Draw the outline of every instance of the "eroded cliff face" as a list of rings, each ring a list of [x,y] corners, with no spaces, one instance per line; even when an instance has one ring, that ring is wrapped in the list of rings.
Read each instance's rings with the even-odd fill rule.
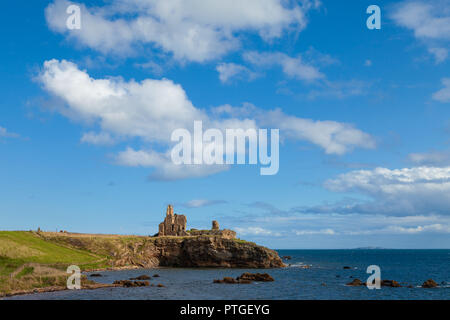
[[[252,243],[212,236],[200,236],[181,239],[160,238],[156,240],[155,244],[160,253],[159,260],[161,266],[182,267],[214,267],[237,268],[276,268],[284,266],[278,255],[275,251],[262,247]]]
[[[44,233],[40,235],[47,240],[52,241],[105,256],[110,267],[132,267],[151,268],[160,266],[173,267],[213,267],[236,268],[276,268],[285,266],[275,251],[252,243],[234,239],[228,239],[217,236],[175,237],[139,237],[88,235]]]

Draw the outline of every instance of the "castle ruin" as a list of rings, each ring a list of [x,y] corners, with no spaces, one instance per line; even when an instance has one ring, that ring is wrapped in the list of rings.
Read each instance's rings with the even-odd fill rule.
[[[182,215],[174,214],[173,205],[168,205],[165,218],[163,222],[159,224],[159,231],[158,236],[187,236],[186,230],[186,226],[187,222],[186,216]]]
[[[228,239],[234,239],[236,236],[236,232],[228,229],[220,230],[218,222],[214,220],[212,223],[212,230],[200,230],[192,229],[188,231],[186,230],[187,220],[186,216],[182,215],[174,214],[174,210],[172,205],[168,205],[166,212],[166,216],[163,222],[159,224],[159,231],[158,236],[217,236]]]

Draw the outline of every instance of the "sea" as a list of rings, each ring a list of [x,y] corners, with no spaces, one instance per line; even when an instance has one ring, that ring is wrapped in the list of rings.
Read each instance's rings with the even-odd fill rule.
[[[209,299],[228,300],[269,299],[296,300],[414,300],[450,300],[450,250],[401,250],[379,249],[357,249],[353,250],[277,250],[280,256],[290,256],[291,260],[284,260],[288,267],[284,268],[259,270],[249,269],[171,268],[110,271],[98,272],[104,276],[91,278],[98,282],[110,283],[143,275],[161,275],[149,281],[155,285],[161,283],[166,287],[110,288],[91,290],[69,290],[57,292],[16,296],[8,299],[83,300],[139,299],[152,300],[170,299],[175,300],[205,300]],[[381,273],[381,279],[395,280],[404,286],[400,288],[383,287],[371,290],[365,286],[353,287],[345,285],[356,278],[364,282],[371,275],[366,272],[370,265],[379,266]],[[254,282],[250,284],[215,284],[212,280],[227,277],[236,277],[245,272],[267,272],[274,278],[275,282]],[[439,284],[438,288],[430,289],[420,288],[421,284],[428,279],[432,279]]]

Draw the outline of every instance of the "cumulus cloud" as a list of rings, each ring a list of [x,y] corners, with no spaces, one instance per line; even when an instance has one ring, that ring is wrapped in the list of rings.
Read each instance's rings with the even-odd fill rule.
[[[0,138],[18,138],[19,136],[18,134],[11,132],[10,132],[5,128],[0,126]]]
[[[414,167],[392,170],[385,168],[377,168],[373,170],[359,170],[339,175],[337,178],[326,181],[324,186],[329,190],[337,192],[353,192],[365,194],[375,201],[333,206],[324,206],[316,208],[309,208],[310,211],[352,213],[388,214],[401,215],[426,214],[437,214],[446,215],[450,214],[450,199],[448,195],[450,191],[450,167]]]
[[[447,59],[448,55],[448,50],[444,48],[435,47],[433,48],[429,48],[428,50],[434,57],[437,65],[438,64],[443,62]]]
[[[445,78],[441,80],[444,87],[438,91],[433,94],[433,99],[444,103],[449,102],[450,102],[450,78]]]
[[[199,199],[195,199],[181,204],[181,205],[187,208],[198,208],[223,204],[227,203],[227,201],[221,200],[213,200]]]
[[[415,37],[426,44],[430,53],[433,54],[437,63],[443,62],[448,57],[448,44],[450,40],[450,1],[446,0],[437,0],[433,1],[405,1],[395,6],[392,16],[393,20],[399,25],[413,31]]]
[[[46,91],[62,99],[67,105],[68,109],[60,111],[67,115],[89,121],[98,121],[102,129],[120,136],[139,137],[149,141],[169,141],[173,130],[179,128],[189,128],[193,126],[193,121],[205,119],[205,114],[194,107],[187,97],[185,92],[181,86],[167,79],[159,80],[147,79],[139,83],[132,80],[127,82],[120,78],[95,79],[89,76],[87,72],[78,68],[76,64],[66,61],[51,60],[44,63],[44,67],[38,79]]]
[[[259,114],[259,119],[262,125],[278,127],[286,137],[295,140],[305,140],[322,147],[327,154],[336,154],[341,155],[351,151],[354,147],[366,148],[370,149],[375,148],[376,144],[372,136],[356,128],[351,124],[332,121],[316,121],[309,119],[305,119],[292,116],[286,114],[279,109]]]
[[[267,52],[260,53],[260,52],[253,51],[244,53],[244,59],[248,62],[254,65],[265,68],[275,66],[280,66],[285,74],[289,77],[305,81],[313,81],[323,79],[324,75],[315,67],[304,61],[304,59],[300,56],[292,57],[280,52],[271,53]]]
[[[170,181],[191,178],[197,178],[204,177],[228,170],[230,166],[224,165],[197,165],[193,164],[189,165],[175,165],[172,161],[170,155],[170,151],[164,152],[159,152],[152,150],[135,150],[131,148],[127,148],[126,150],[119,153],[116,158],[116,163],[120,165],[132,167],[151,167],[156,169],[149,177],[150,180],[159,181]]]
[[[245,1],[235,0],[211,0],[207,1],[199,0],[170,1],[148,0],[114,0],[101,7],[89,7],[79,4],[82,10],[82,28],[70,33],[66,26],[67,15],[65,11],[70,2],[63,0],[55,0],[45,9],[46,19],[51,30],[65,35],[69,39],[89,48],[105,53],[112,53],[122,55],[133,55],[141,48],[148,46],[172,54],[175,59],[202,62],[220,57],[240,46],[240,33],[255,33],[267,41],[280,37],[289,30],[301,31],[307,26],[306,13],[317,5],[317,1],[307,0],[300,2],[277,0],[249,0]]]
[[[336,154],[341,155],[351,151],[356,147],[362,148],[371,149],[376,147],[375,139],[370,135],[356,128],[351,124],[332,121],[317,121],[289,115],[278,109],[268,111],[259,109],[250,103],[245,103],[240,107],[235,107],[228,105],[223,105],[214,109],[213,112],[221,115],[226,114],[233,117],[237,117],[242,116],[254,118],[260,127],[269,128],[279,128],[282,137],[296,141],[307,141],[323,148],[327,154]]]
[[[364,81],[355,79],[347,80],[330,80],[319,68],[319,66],[325,66],[340,64],[339,60],[318,51],[313,48],[309,48],[306,52],[294,56],[290,56],[281,52],[263,52],[251,51],[243,53],[243,59],[254,67],[258,71],[275,67],[279,67],[288,78],[298,80],[312,87],[306,96],[309,99],[315,99],[319,97],[343,98],[365,94],[370,84]],[[279,83],[281,87],[278,92],[293,94],[293,90],[289,89],[286,84],[288,82],[284,81]]]
[[[114,139],[109,133],[105,132],[96,133],[94,132],[88,132],[82,135],[81,142],[83,143],[87,143],[97,145],[106,145],[106,146],[115,144],[116,141]]]
[[[408,234],[431,233],[450,233],[450,225],[437,223],[439,224],[423,225],[415,226],[411,227],[397,226],[386,226],[385,228],[368,230],[358,231],[351,231],[343,232],[343,234],[354,235],[361,235],[394,234]]]
[[[373,148],[376,144],[371,136],[349,124],[332,121],[316,121],[288,115],[279,110],[266,111],[249,104],[240,107],[222,106],[207,112],[194,106],[181,86],[168,79],[157,80],[147,79],[140,82],[108,77],[100,79],[92,78],[85,70],[81,70],[73,63],[64,60],[60,61],[54,59],[45,62],[42,70],[37,79],[46,91],[64,102],[64,106],[58,109],[61,114],[81,122],[100,126],[100,132],[84,134],[81,140],[88,143],[100,144],[111,143],[119,138],[122,142],[133,138],[140,138],[145,144],[157,144],[165,150],[161,151],[150,147],[140,150],[129,148],[117,155],[117,163],[128,166],[158,168],[153,178],[161,179],[165,177],[170,180],[178,177],[185,178],[190,176],[199,177],[227,170],[227,166],[190,165],[182,166],[174,165],[170,159],[170,153],[167,148],[171,145],[171,134],[175,129],[184,128],[193,133],[194,121],[203,120],[204,129],[217,128],[221,130],[237,128],[279,128],[286,139],[305,141],[323,148],[327,154],[344,154],[356,147]]]
[[[277,237],[281,236],[281,232],[275,232],[259,227],[249,227],[245,228],[239,227],[235,227],[234,229],[239,235],[243,235],[243,236],[247,235],[260,236],[273,236]]]
[[[216,68],[219,74],[219,78],[222,83],[229,83],[233,80],[239,79],[246,80],[250,81],[256,78],[259,75],[246,67],[238,64],[232,63],[220,63]]]
[[[412,162],[418,165],[435,166],[446,166],[450,165],[450,152],[445,152],[433,151],[435,152],[421,153],[412,153],[408,155],[408,159]]]
[[[334,235],[337,233],[332,229],[322,229],[320,230],[296,230],[294,231],[295,235],[299,236],[308,235]]]

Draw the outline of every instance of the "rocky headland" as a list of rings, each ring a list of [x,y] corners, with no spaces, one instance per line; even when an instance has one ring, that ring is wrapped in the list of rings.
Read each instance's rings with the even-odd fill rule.
[[[110,236],[61,233],[45,233],[41,232],[39,236],[48,241],[91,252],[95,254],[105,256],[107,268],[96,268],[98,269],[144,268],[167,267],[212,267],[235,268],[277,268],[285,266],[276,251],[249,242],[237,239],[230,239],[212,235],[184,236],[180,237],[174,236],[153,237],[125,236]]]

